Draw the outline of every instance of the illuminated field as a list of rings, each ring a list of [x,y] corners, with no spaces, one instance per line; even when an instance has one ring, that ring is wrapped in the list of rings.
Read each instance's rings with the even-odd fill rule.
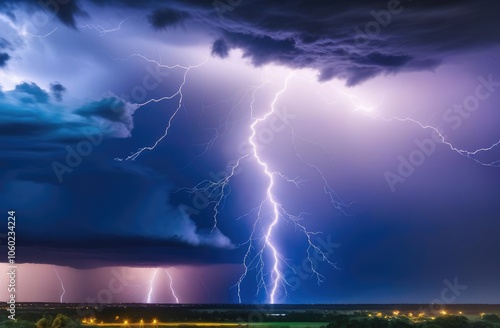
[[[165,322],[147,323],[135,322],[125,323],[97,323],[89,324],[90,327],[96,326],[101,327],[161,327],[159,326],[168,327],[187,327],[185,326],[194,327],[236,327],[240,326],[255,327],[285,327],[296,327],[294,328],[305,327],[316,328],[328,324],[323,322],[258,322],[249,324],[245,323],[212,322]]]

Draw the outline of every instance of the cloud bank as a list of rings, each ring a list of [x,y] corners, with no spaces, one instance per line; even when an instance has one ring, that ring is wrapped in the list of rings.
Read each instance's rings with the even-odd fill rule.
[[[95,5],[114,8],[127,7],[145,11],[152,28],[160,31],[183,25],[188,33],[194,30],[204,30],[213,40],[212,53],[222,58],[226,57],[231,49],[239,49],[257,66],[273,63],[295,68],[312,68],[319,72],[318,78],[323,81],[335,78],[345,80],[348,85],[355,85],[379,75],[422,70],[433,70],[455,54],[496,45],[500,42],[500,38],[496,32],[500,3],[486,0],[437,2],[428,0],[418,1],[405,0],[332,2],[327,0],[309,1],[202,1],[198,0],[165,2],[152,0],[139,2],[127,0],[88,0]],[[51,12],[63,23],[74,28],[77,18],[90,14],[83,9],[85,2],[69,1],[66,5],[42,6],[35,1],[19,1],[5,0],[0,2],[0,7],[6,13],[11,12],[12,7],[23,6]],[[3,53],[4,59],[0,56],[0,65],[4,65],[8,58]]]

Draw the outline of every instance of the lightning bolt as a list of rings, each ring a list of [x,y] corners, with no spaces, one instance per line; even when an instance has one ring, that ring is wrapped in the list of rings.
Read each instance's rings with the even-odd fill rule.
[[[172,295],[174,298],[177,304],[179,304],[179,300],[177,296],[176,295],[173,285],[173,279],[168,269],[165,269],[165,271],[169,278],[169,285]]]
[[[101,37],[109,33],[115,32],[120,30],[124,22],[130,19],[135,18],[135,16],[131,16],[122,20],[116,27],[109,29],[104,28],[102,25],[94,24],[89,24],[78,26],[81,28],[87,28],[91,30],[94,30],[98,32],[100,37]]]
[[[500,145],[500,139],[488,146],[479,148],[474,150],[468,150],[457,147],[451,142],[446,139],[445,135],[441,132],[439,128],[422,122],[411,117],[412,113],[411,113],[405,118],[394,116],[387,118],[379,114],[372,116],[372,119],[380,119],[389,122],[394,121],[405,122],[409,122],[416,125],[425,130],[430,130],[435,132],[441,143],[446,146],[452,151],[471,160],[480,165],[490,167],[500,167],[500,160],[497,160],[489,162],[482,161],[476,158],[475,156],[481,153],[486,153],[493,150]],[[354,108],[354,111],[363,111],[369,113],[383,105],[385,95],[383,95],[378,105],[372,106],[367,106],[360,96],[340,90],[330,83],[327,83],[331,86],[339,93],[348,98]],[[325,98],[325,102],[330,104]]]
[[[272,240],[273,232],[280,219],[280,210],[281,206],[277,201],[273,193],[273,188],[275,183],[274,179],[276,175],[283,177],[280,173],[271,171],[268,165],[260,156],[255,138],[257,134],[257,126],[275,112],[276,104],[281,94],[285,93],[289,80],[292,75],[290,74],[286,79],[283,87],[274,97],[270,110],[262,117],[255,120],[250,127],[252,132],[249,138],[249,142],[252,147],[252,153],[258,163],[262,168],[263,172],[267,177],[269,181],[266,193],[266,198],[259,207],[259,219],[261,218],[263,205],[267,201],[272,205],[272,218],[265,234],[265,245],[261,251],[261,257],[266,248],[270,248],[273,262],[271,273],[272,286],[269,298],[271,304],[274,304],[276,296],[279,286],[286,282],[280,269],[280,261],[283,257],[279,252]],[[253,106],[252,108],[252,117],[253,115]]]
[[[429,129],[435,132],[442,144],[446,145],[449,149],[456,153],[469,159],[483,166],[494,167],[500,167],[500,160],[496,160],[491,162],[484,162],[474,157],[476,155],[484,152],[485,153],[491,151],[495,148],[500,145],[500,139],[496,142],[488,146],[469,151],[469,150],[459,148],[454,145],[450,142],[446,140],[445,136],[436,127],[422,123],[421,122],[410,117],[411,115],[406,118],[402,118],[396,117],[385,118],[379,115],[375,117],[380,118],[386,121],[390,121],[411,122],[418,125],[423,129]]]
[[[66,292],[63,281],[60,276],[54,265],[53,268],[53,269],[57,277],[60,282],[62,291],[62,294],[60,296],[60,303],[63,303],[63,298]]]
[[[154,285],[157,274],[159,269],[157,268],[153,271],[153,275],[150,281],[150,288],[147,297],[147,303],[151,303],[154,291]]]
[[[312,237],[319,233],[310,231],[300,223],[305,213],[294,215],[288,213],[279,201],[275,191],[276,179],[294,184],[298,189],[300,182],[297,178],[293,179],[278,171],[272,170],[269,164],[260,153],[257,139],[257,135],[259,126],[277,112],[276,104],[286,90],[293,74],[288,74],[281,89],[276,92],[268,111],[258,118],[254,114],[254,106],[256,99],[256,92],[271,82],[269,78],[263,78],[260,85],[243,90],[243,94],[253,89],[252,98],[250,105],[250,117],[248,143],[251,149],[240,156],[234,164],[227,166],[225,175],[216,181],[205,180],[190,188],[180,188],[188,193],[202,192],[208,199],[213,211],[213,219],[212,232],[218,229],[218,220],[225,202],[231,191],[230,183],[236,174],[237,170],[245,160],[254,160],[268,182],[263,199],[258,206],[254,208],[256,216],[249,239],[240,246],[247,245],[247,249],[243,259],[244,271],[236,283],[238,299],[242,303],[241,287],[250,271],[255,269],[257,282],[257,295],[263,290],[269,302],[274,304],[281,295],[287,296],[287,281],[283,270],[289,268],[295,271],[287,262],[276,243],[274,239],[275,232],[281,221],[292,222],[296,229],[302,232],[306,238],[308,244],[306,251],[311,271],[316,277],[319,283],[325,279],[314,267],[311,255],[314,252],[318,253],[324,261],[335,267],[335,263],[331,262],[320,248],[314,244]],[[164,132],[152,145],[143,147],[123,159],[115,158],[120,161],[136,160],[143,152],[154,150],[160,142],[168,136],[171,126],[183,103],[183,89],[187,81],[187,77],[191,70],[204,64],[207,60],[197,65],[189,66],[174,65],[168,66],[137,53],[125,58],[116,58],[112,60],[128,61],[135,56],[162,68],[173,69],[180,69],[184,71],[182,82],[174,93],[158,98],[152,98],[136,106],[141,107],[154,103],[171,100],[178,96],[177,106],[168,119]],[[300,159],[319,174],[325,185],[324,190],[337,210],[350,206],[341,201],[318,166],[308,162],[297,152]],[[238,102],[233,102],[230,112],[221,122],[213,138],[204,145],[204,150],[200,156],[210,149],[215,141],[224,135],[227,130],[228,119]],[[154,280],[158,271],[155,270],[147,302],[151,302]],[[175,299],[179,301],[173,289],[173,281],[169,272],[170,286]],[[298,138],[294,133],[294,138]]]
[[[193,187],[180,189],[192,194],[199,191],[206,196],[212,206],[213,214],[213,224],[212,231],[217,230],[219,216],[227,198],[231,194],[230,182],[235,175],[237,170],[245,160],[254,160],[267,180],[267,185],[263,201],[249,213],[237,219],[256,213],[249,239],[240,246],[248,245],[243,260],[243,272],[236,284],[238,301],[242,303],[242,285],[251,270],[256,270],[257,295],[263,290],[269,303],[275,304],[282,293],[286,298],[288,284],[283,269],[288,268],[295,271],[288,263],[273,239],[275,232],[281,221],[292,222],[295,227],[305,235],[308,245],[306,249],[307,257],[311,271],[316,277],[319,283],[325,279],[314,267],[312,257],[314,252],[320,255],[321,259],[336,268],[335,264],[328,259],[328,255],[324,252],[313,242],[312,237],[320,233],[310,231],[300,223],[305,212],[297,216],[287,212],[276,196],[275,191],[276,179],[281,180],[299,187],[301,180],[289,178],[281,172],[272,170],[260,153],[257,138],[259,126],[272,116],[277,114],[277,104],[280,98],[287,89],[290,80],[294,74],[289,73],[280,90],[276,92],[268,111],[258,118],[254,113],[257,91],[270,83],[270,79],[263,79],[260,85],[254,87],[250,104],[250,118],[248,142],[250,150],[239,157],[234,164],[227,167],[227,173],[218,180],[204,180]],[[318,167],[308,162],[297,152],[300,159],[319,173],[325,184],[325,192],[330,198],[335,207],[342,210],[350,205],[343,202],[329,185],[325,176]],[[269,258],[271,265],[267,264]]]
[[[26,29],[22,29],[21,32],[22,35],[25,36],[36,38],[45,38],[51,35],[59,29],[56,26],[53,30],[44,35],[37,35],[27,32]]]
[[[133,161],[145,151],[150,151],[154,150],[159,143],[168,135],[172,122],[181,108],[183,103],[183,89],[187,81],[188,74],[192,69],[197,68],[208,62],[208,59],[199,64],[190,66],[172,65],[174,66],[165,65],[155,60],[150,59],[146,57],[141,54],[135,53],[124,59],[122,58],[116,58],[113,60],[127,61],[134,57],[139,57],[150,63],[153,63],[159,67],[163,68],[172,69],[178,68],[184,70],[183,78],[182,82],[178,88],[177,91],[170,95],[164,96],[160,98],[154,98],[150,99],[143,103],[137,104],[138,108],[145,106],[151,103],[158,103],[166,100],[170,100],[178,96],[179,98],[177,106],[172,115],[170,116],[163,134],[154,142],[152,146],[146,146],[141,148],[137,151],[133,153],[125,158],[126,161],[132,160]],[[123,161],[123,158],[114,158],[118,161]]]
[[[252,154],[262,169],[263,174],[268,178],[268,185],[265,198],[258,208],[257,222],[263,219],[263,207],[267,201],[271,206],[271,217],[270,221],[265,229],[264,240],[264,244],[257,253],[257,257],[247,262],[252,249],[252,241],[256,229],[256,225],[254,225],[245,257],[244,262],[245,270],[237,284],[238,288],[238,298],[241,303],[241,284],[248,273],[249,265],[257,259],[259,285],[268,292],[269,302],[274,305],[279,296],[280,289],[285,296],[288,295],[286,287],[290,284],[287,282],[283,272],[283,267],[288,267],[295,271],[286,261],[284,257],[279,251],[273,240],[273,234],[281,219],[292,222],[297,229],[303,233],[307,241],[307,258],[311,271],[316,277],[319,283],[324,281],[324,276],[319,273],[314,267],[312,259],[312,252],[316,252],[321,256],[322,260],[335,267],[337,266],[328,259],[328,255],[324,252],[313,242],[312,237],[320,233],[310,231],[303,225],[299,222],[303,219],[303,213],[297,216],[287,212],[282,204],[278,201],[274,191],[275,179],[281,179],[286,182],[291,183],[298,187],[300,182],[297,178],[291,179],[280,172],[271,170],[268,163],[263,159],[258,150],[258,145],[256,139],[258,127],[261,124],[277,112],[276,105],[280,97],[287,89],[289,81],[294,75],[290,73],[286,79],[283,88],[276,93],[270,107],[270,110],[261,117],[255,120],[250,127],[252,132],[249,138],[249,142],[252,147]],[[341,210],[345,214],[342,208],[350,206],[341,201],[338,196],[330,186],[327,181],[324,175],[318,167],[307,162],[299,153],[294,143],[297,156],[311,168],[315,169],[320,175],[325,184],[325,193],[329,195],[336,209]],[[265,283],[265,275],[263,271],[265,267],[264,253],[268,250],[271,255],[272,262],[270,275],[271,277],[270,292]],[[296,136],[292,127],[292,136]],[[251,107],[253,117],[253,101]],[[287,121],[284,122],[290,127]]]

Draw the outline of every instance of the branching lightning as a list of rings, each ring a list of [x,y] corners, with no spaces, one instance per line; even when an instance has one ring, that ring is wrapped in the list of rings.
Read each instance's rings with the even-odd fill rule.
[[[252,147],[252,153],[258,163],[262,168],[264,174],[268,177],[269,181],[268,187],[266,191],[266,198],[259,207],[258,218],[261,218],[263,205],[267,200],[272,206],[272,218],[265,234],[265,245],[261,250],[261,257],[266,247],[271,250],[273,264],[271,276],[272,281],[272,286],[269,298],[271,304],[275,303],[276,296],[279,286],[284,284],[286,281],[280,269],[280,261],[283,257],[279,252],[272,240],[273,232],[280,219],[280,212],[281,204],[278,203],[273,193],[273,188],[275,183],[274,179],[276,175],[283,177],[283,175],[278,172],[274,172],[270,171],[268,165],[264,160],[260,158],[257,148],[258,148],[255,138],[257,133],[256,127],[274,113],[279,96],[286,90],[291,75],[289,75],[286,80],[284,86],[275,96],[271,105],[271,109],[261,118],[256,119],[250,126],[252,133],[249,138],[249,142]],[[241,300],[241,295],[238,295],[239,299]],[[252,109],[252,117],[253,115],[253,107]]]
[[[328,254],[324,253],[313,241],[312,237],[319,233],[309,231],[300,222],[303,218],[304,213],[293,215],[287,212],[275,193],[275,185],[278,179],[297,187],[301,184],[297,178],[291,179],[279,171],[274,171],[259,151],[257,136],[260,125],[277,113],[277,102],[286,91],[293,74],[289,74],[280,90],[276,92],[269,109],[262,116],[258,117],[254,114],[254,106],[256,99],[256,92],[265,86],[271,83],[269,79],[263,79],[261,84],[245,91],[253,90],[250,106],[250,117],[248,143],[250,149],[239,157],[233,165],[228,165],[226,175],[215,180],[205,180],[191,188],[181,188],[188,193],[202,192],[208,199],[213,211],[213,222],[212,231],[218,228],[218,222],[221,211],[227,198],[231,192],[230,183],[237,170],[245,160],[254,160],[268,183],[262,200],[254,210],[256,216],[249,239],[243,244],[248,246],[242,263],[244,270],[236,284],[238,300],[242,303],[242,285],[251,270],[256,270],[257,288],[257,295],[263,290],[269,303],[274,303],[286,296],[288,283],[283,270],[289,268],[295,271],[287,262],[274,239],[275,232],[279,227],[281,221],[291,222],[306,238],[308,245],[306,251],[311,271],[320,283],[325,278],[314,268],[312,258],[314,252],[319,254],[324,261],[335,267],[335,264],[328,259]],[[151,151],[167,136],[173,120],[182,106],[183,96],[183,88],[187,80],[187,75],[192,68],[198,67],[204,63],[194,66],[167,66],[138,54],[133,54],[127,58],[118,60],[128,60],[133,57],[139,57],[151,63],[170,69],[178,68],[184,70],[183,81],[175,93],[158,99],[151,99],[139,105],[144,106],[152,102],[158,102],[171,99],[178,96],[179,100],[176,108],[170,117],[163,135],[151,146],[144,147],[128,156],[124,160],[134,160],[145,151]],[[325,185],[324,190],[335,207],[345,214],[343,209],[349,206],[343,202],[329,185],[325,176],[318,167],[308,162],[295,149],[300,159],[319,174]],[[214,138],[205,144],[204,152],[208,151],[216,139],[221,137],[225,132],[228,118],[235,106],[233,106],[230,113],[221,123]],[[173,279],[167,270],[170,280],[170,287],[175,300],[179,301],[173,288]],[[155,271],[151,284],[148,302],[150,302],[153,291],[153,284],[157,271]]]
[[[357,202],[352,202],[346,203],[331,186],[322,170],[315,164],[306,159],[301,153],[298,148],[297,141],[298,140],[321,149],[323,153],[328,154],[328,153],[323,146],[311,140],[301,136],[296,133],[294,128],[290,125],[287,125],[290,127],[292,136],[292,144],[294,148],[296,156],[306,165],[310,168],[316,172],[321,179],[323,184],[323,190],[330,200],[334,208],[340,212],[345,216],[351,216],[347,211],[347,209]],[[317,272],[313,272],[320,278],[321,278]],[[327,258],[323,256],[324,260]],[[331,265],[335,266],[332,262]]]
[[[450,142],[446,140],[445,136],[439,131],[439,129],[433,126],[421,123],[420,121],[413,119],[410,116],[406,118],[393,117],[389,118],[384,118],[380,116],[376,116],[386,121],[392,121],[394,120],[402,122],[411,122],[416,124],[423,129],[429,129],[435,132],[441,143],[445,145],[458,154],[467,158],[483,166],[496,167],[500,167],[500,160],[489,162],[484,162],[474,157],[474,156],[484,152],[485,153],[491,151],[495,148],[500,145],[500,139],[496,142],[489,146],[476,149],[471,151],[459,148],[455,146]]]
[[[299,188],[301,180],[288,178],[285,174],[271,169],[269,163],[260,155],[257,137],[259,126],[277,112],[277,102],[286,91],[293,74],[289,74],[285,80],[281,89],[275,93],[273,100],[268,111],[260,117],[254,117],[254,104],[256,100],[256,92],[271,82],[264,79],[260,85],[253,88],[252,99],[250,104],[251,120],[249,127],[250,133],[248,139],[250,150],[239,157],[235,164],[229,165],[227,175],[215,181],[207,180],[201,182],[192,188],[183,188],[189,193],[201,192],[208,198],[213,206],[213,229],[217,229],[219,215],[226,199],[231,192],[230,183],[236,171],[246,159],[255,161],[267,181],[267,186],[262,202],[251,212],[257,212],[249,239],[242,245],[247,245],[247,249],[243,259],[244,270],[236,284],[238,301],[242,303],[242,285],[251,270],[256,270],[257,294],[263,290],[269,303],[275,303],[287,295],[287,288],[288,284],[284,272],[285,268],[293,269],[287,262],[273,238],[276,231],[281,221],[292,222],[295,227],[305,235],[308,245],[306,251],[311,271],[320,283],[325,279],[315,268],[312,260],[313,252],[319,253],[321,259],[335,267],[335,264],[328,259],[328,255],[313,243],[312,237],[319,233],[309,231],[300,222],[305,212],[297,216],[287,212],[275,193],[275,185],[278,178]],[[350,205],[343,203],[328,183],[324,175],[318,167],[309,163],[297,152],[300,159],[319,173],[325,184],[325,192],[330,198],[335,207],[342,210]],[[266,264],[269,258],[270,264]],[[250,213],[244,216],[250,216]]]
[[[91,24],[81,25],[80,28],[87,28],[91,30],[94,30],[98,32],[100,37],[101,37],[109,33],[116,32],[120,30],[124,22],[130,19],[135,17],[136,16],[132,16],[122,20],[116,27],[109,29],[107,29],[102,26],[98,24]]]
[[[170,100],[178,96],[179,99],[177,105],[176,109],[174,110],[167,123],[167,125],[162,136],[155,141],[152,146],[146,146],[141,148],[137,151],[125,158],[125,160],[135,160],[139,156],[145,151],[149,151],[154,150],[157,145],[165,138],[166,138],[168,134],[173,121],[179,111],[182,107],[183,101],[183,89],[187,81],[187,77],[191,69],[200,67],[208,61],[208,59],[199,64],[190,66],[172,65],[174,66],[165,65],[155,60],[149,59],[141,54],[135,53],[124,59],[120,58],[113,59],[116,60],[127,61],[133,57],[137,57],[141,58],[150,63],[154,63],[156,65],[161,68],[172,69],[178,68],[184,70],[183,78],[182,82],[178,88],[177,91],[170,95],[164,96],[160,98],[153,98],[146,101],[140,104],[137,104],[138,107],[142,107],[147,105],[151,103],[158,103],[166,100]],[[122,158],[117,158],[114,160],[122,161]]]
[[[63,298],[66,292],[63,281],[60,276],[55,266],[53,266],[53,269],[59,281],[60,281],[62,292],[60,296],[60,303],[63,303]]]
[[[388,122],[392,121],[405,122],[409,122],[416,125],[425,130],[429,129],[434,132],[441,143],[447,146],[450,150],[475,162],[483,166],[494,167],[500,167],[500,160],[496,160],[491,162],[485,162],[478,159],[475,156],[481,153],[486,153],[493,150],[500,145],[500,139],[487,147],[483,147],[473,150],[462,149],[456,146],[451,142],[447,140],[445,135],[441,132],[439,128],[422,122],[411,117],[411,112],[408,117],[404,118],[394,116],[387,118],[379,114],[371,115],[373,119],[380,119]],[[348,98],[354,108],[354,111],[361,111],[369,113],[382,106],[385,96],[381,98],[380,103],[374,106],[367,106],[360,97],[352,93],[348,93],[333,86],[333,84],[329,83],[335,90],[337,92]]]
[[[286,78],[283,88],[276,93],[269,111],[262,117],[254,120],[251,126],[251,135],[248,140],[252,147],[251,153],[262,168],[263,173],[269,180],[265,198],[257,209],[258,214],[248,241],[248,247],[243,261],[244,271],[237,284],[239,302],[241,303],[241,285],[251,268],[257,268],[258,289],[263,288],[268,296],[268,301],[274,305],[280,297],[280,292],[286,297],[288,283],[282,269],[287,267],[295,271],[287,262],[273,242],[273,233],[281,220],[292,222],[295,227],[305,235],[307,242],[306,257],[311,271],[317,279],[318,283],[323,282],[325,278],[315,268],[312,260],[313,252],[317,253],[322,260],[336,268],[336,264],[329,260],[327,254],[313,242],[312,237],[320,233],[310,231],[300,223],[305,213],[301,213],[297,216],[287,212],[274,193],[275,179],[281,179],[298,187],[300,182],[297,178],[291,179],[280,172],[270,170],[269,165],[262,157],[259,152],[256,140],[258,125],[265,121],[276,112],[276,105],[279,98],[287,89],[289,81],[293,75],[291,74]],[[305,163],[319,174],[325,184],[324,191],[330,198],[336,209],[345,214],[344,209],[350,205],[343,202],[329,185],[324,175],[318,167],[306,161],[301,155],[294,142],[296,155]],[[251,257],[252,250],[255,246],[253,241],[259,238],[254,237],[257,230],[257,223],[263,220],[263,207],[266,202],[272,206],[271,217],[265,229],[263,246],[258,250],[256,256]],[[266,266],[264,256],[268,249],[272,258],[270,286],[266,285],[264,270]],[[293,137],[298,137],[291,126],[285,122],[291,129]],[[252,100],[251,106],[252,118],[254,109]]]

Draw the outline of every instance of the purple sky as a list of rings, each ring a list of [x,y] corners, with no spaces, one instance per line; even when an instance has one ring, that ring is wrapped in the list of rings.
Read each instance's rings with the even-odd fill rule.
[[[107,288],[114,270],[129,270],[136,275],[131,286],[113,296],[115,302],[145,302],[156,271],[154,302],[174,302],[164,268],[170,270],[181,302],[270,302],[272,293],[280,303],[432,303],[454,278],[467,287],[453,302],[498,303],[500,267],[496,259],[500,246],[497,236],[499,229],[499,151],[500,57],[497,2],[489,1],[437,4],[430,1],[328,3],[262,1],[219,7],[199,1],[110,1],[84,0],[44,9],[34,1],[0,1],[0,209],[16,209],[19,301],[60,301],[61,287],[56,271],[65,284],[64,302],[83,302]],[[233,175],[223,189],[213,187],[228,175]],[[72,163],[70,153],[86,154]],[[157,142],[156,148],[134,153]],[[7,291],[1,290],[0,299],[8,299]],[[314,254],[315,246],[325,257]],[[275,210],[279,215],[273,226]]]

